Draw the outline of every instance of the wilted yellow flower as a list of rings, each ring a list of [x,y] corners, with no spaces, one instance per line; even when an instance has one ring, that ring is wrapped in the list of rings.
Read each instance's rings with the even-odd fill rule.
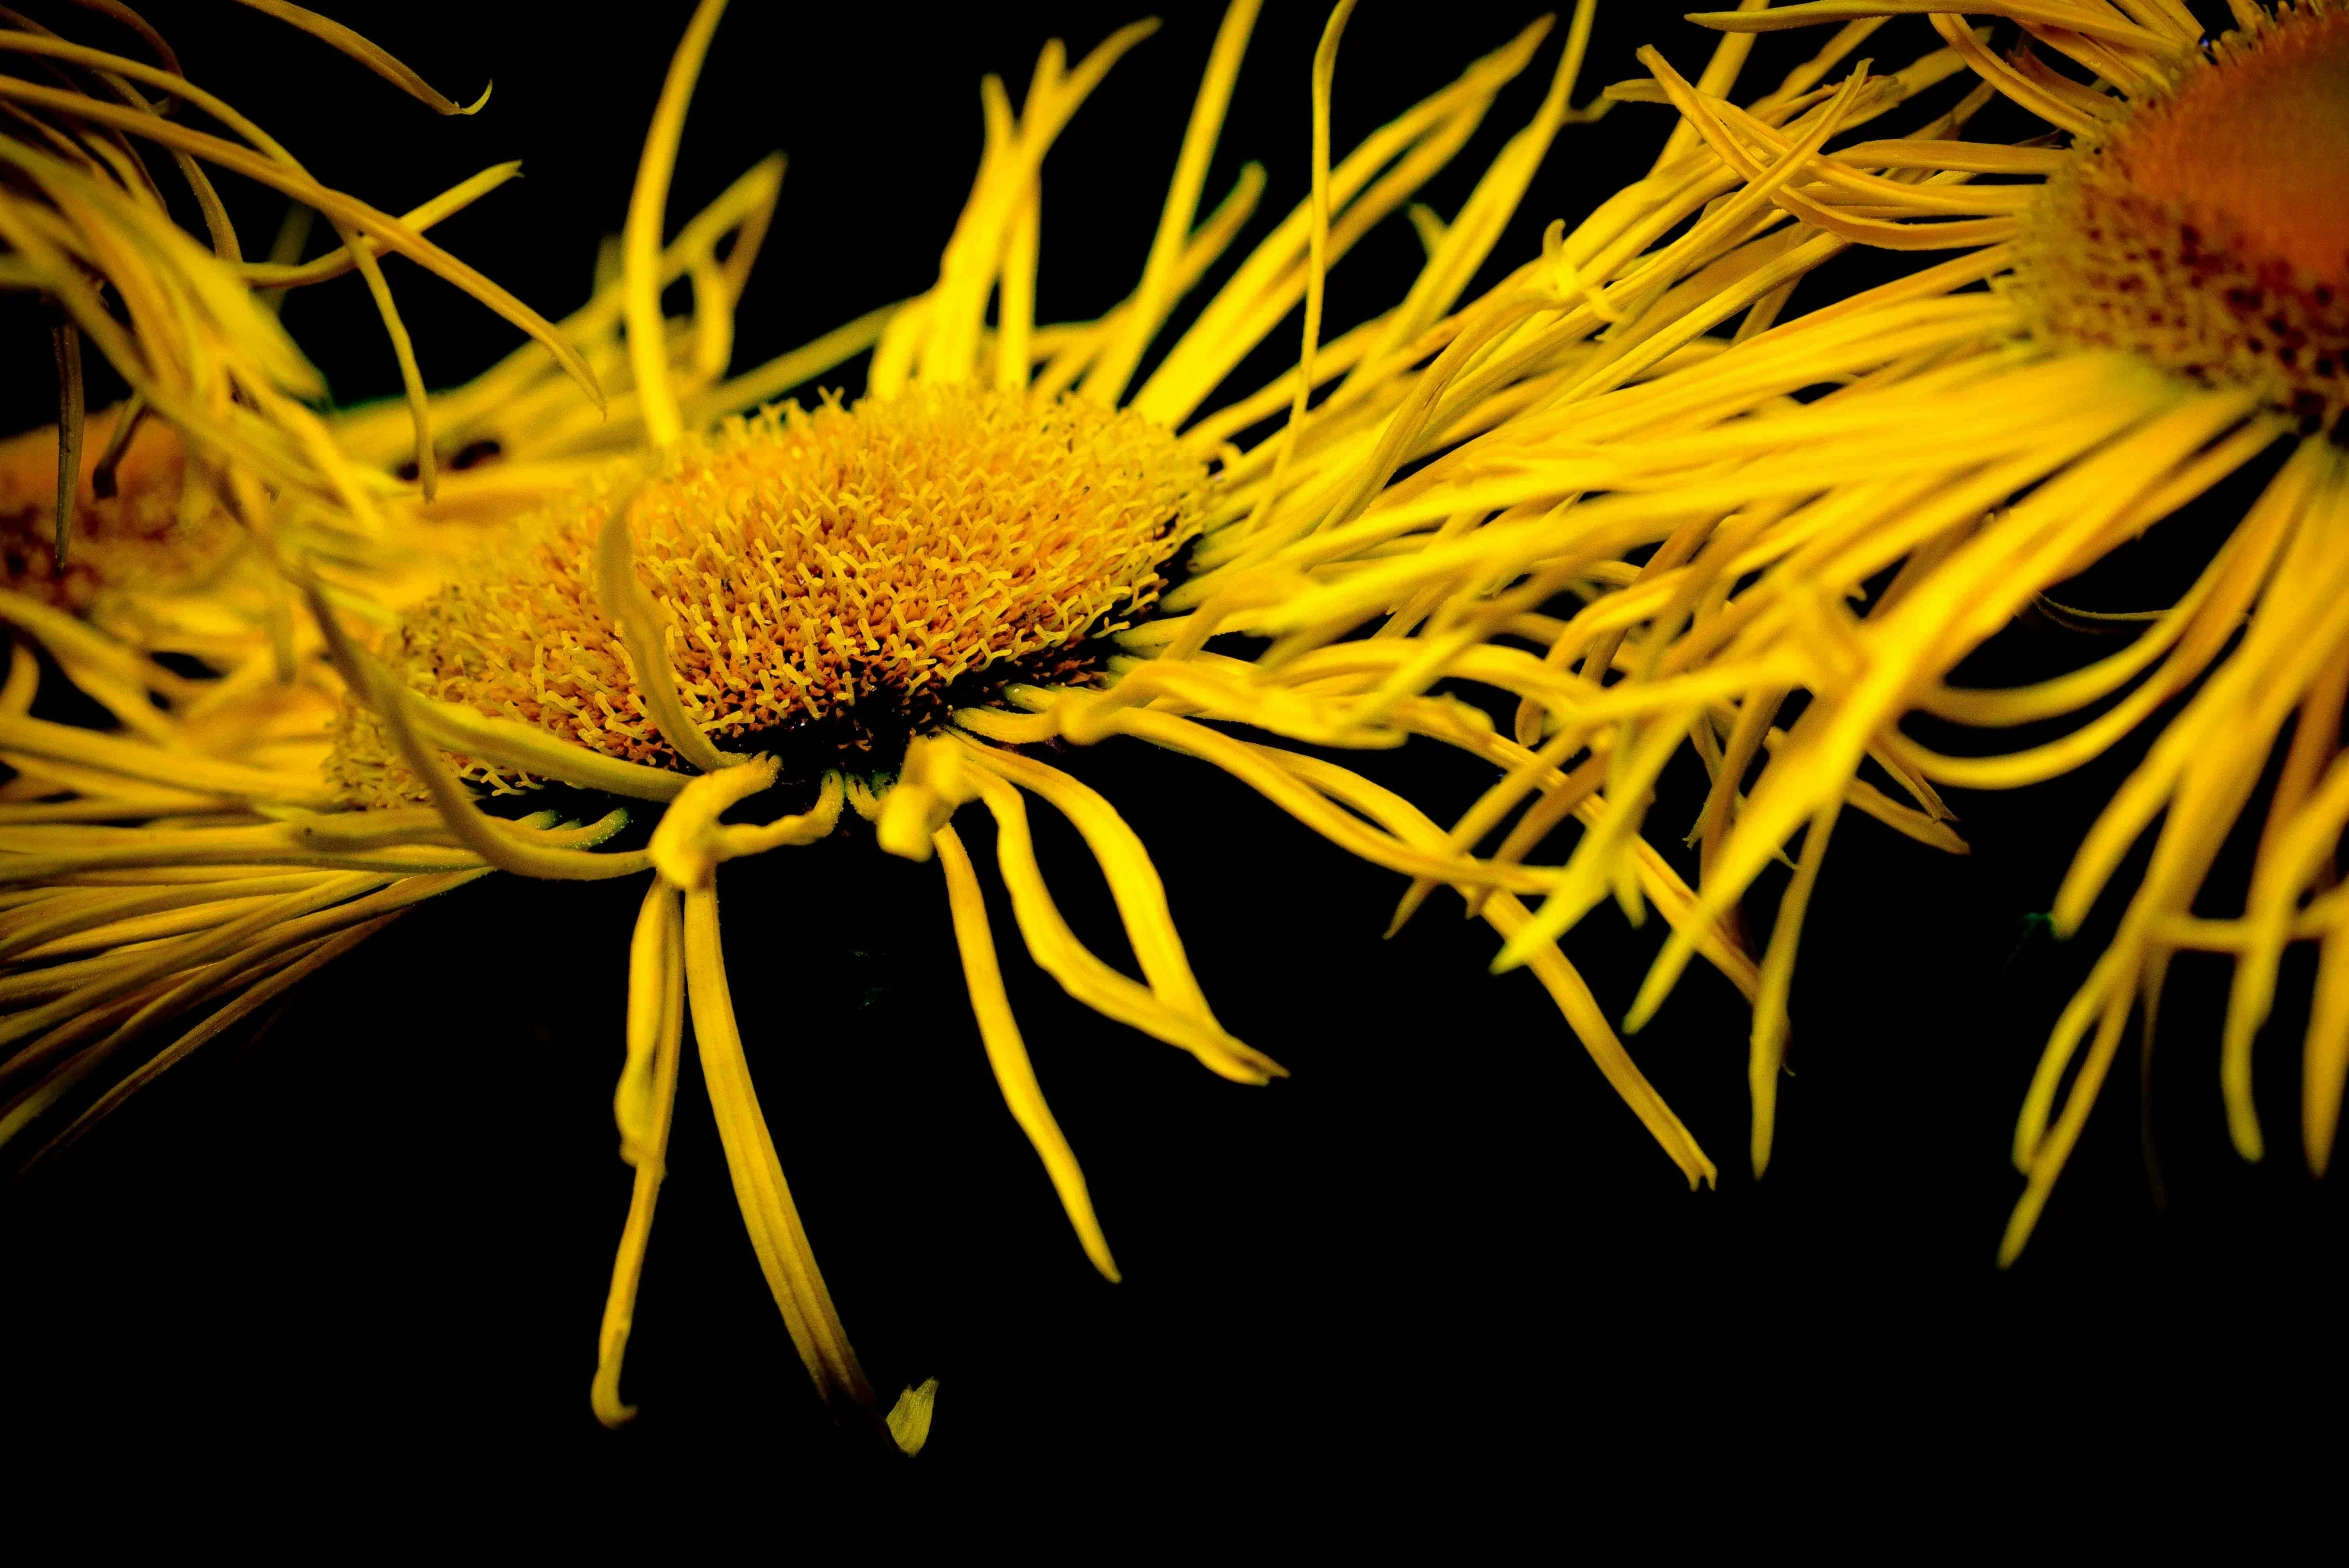
[[[152,62],[92,48],[26,24],[0,30],[0,52],[44,79],[0,75],[11,124],[1,139],[0,287],[39,293],[52,309],[60,422],[0,445],[0,616],[41,644],[75,686],[113,715],[123,735],[100,736],[29,717],[37,668],[21,639],[0,713],[0,755],[12,770],[1,809],[16,823],[124,820],[161,811],[222,809],[200,785],[215,768],[250,791],[282,765],[314,771],[334,699],[308,672],[298,595],[277,567],[381,528],[380,505],[395,489],[343,454],[313,407],[325,386],[275,319],[284,291],[361,271],[425,416],[414,358],[377,258],[386,250],[409,256],[548,342],[593,397],[585,367],[529,309],[421,236],[423,231],[514,175],[513,165],[493,168],[396,219],[318,183],[289,152],[233,107],[181,77],[172,48],[125,7],[109,11],[152,51]],[[344,243],[315,261],[249,261],[206,170],[228,169],[327,217]],[[470,113],[355,33],[279,0],[249,3],[314,35],[443,114]],[[208,249],[175,226],[148,158],[167,152],[204,218]],[[123,406],[89,415],[84,406],[85,338],[131,387]],[[192,656],[221,676],[204,681],[155,661],[156,653]],[[185,769],[152,753],[158,747],[197,759]],[[183,124],[202,115],[226,136]],[[281,251],[307,231],[289,224]]]
[[[1686,935],[1732,916],[1755,879],[1801,840],[1762,967],[1751,1062],[1756,1169],[1768,1161],[1795,943],[1831,830],[1848,803],[1930,843],[1962,850],[1935,787],[2017,788],[2077,767],[2208,676],[2082,844],[2053,912],[2058,931],[2076,930],[2132,845],[2160,819],[2151,864],[2098,968],[2057,1026],[2020,1118],[2014,1158],[2030,1179],[2003,1246],[2010,1260],[2025,1242],[2142,999],[2149,1018],[2172,952],[2199,947],[2237,956],[2222,1075],[2236,1147],[2258,1157],[2249,1059],[2288,942],[2324,944],[2304,1082],[2305,1147],[2320,1171],[2332,1144],[2349,1056],[2349,946],[2330,869],[2349,805],[2338,742],[2349,657],[2338,534],[2349,521],[2349,231],[2340,192],[2349,187],[2349,15],[2323,0],[2273,6],[2233,0],[2237,30],[2211,43],[2174,0],[2054,0],[1964,8],[2020,27],[2024,41],[2003,57],[1959,14],[1930,16],[1945,47],[1886,79],[1855,68],[1839,87],[1741,108],[1724,95],[1753,33],[1840,22],[1819,62],[1845,59],[1904,6],[1830,1],[1697,16],[1730,36],[1700,83],[1643,50],[1654,79],[1609,92],[1673,105],[1707,152],[1690,164],[1775,234],[1781,286],[1848,245],[1962,254],[1773,328],[1761,304],[1726,353],[1646,387],[1530,412],[1445,461],[1515,467],[1525,477],[1491,501],[1569,498],[1544,524],[1471,533],[1449,552],[1451,597],[1434,622],[1464,648],[1498,629],[1497,608],[1638,546],[1653,553],[1548,642],[1553,667],[1627,674],[1607,700],[1627,720],[1589,782],[1631,812],[1685,738],[1713,772],[1701,822],[1701,916],[1672,935],[1627,1021],[1650,1017],[1695,949]],[[2279,446],[2289,455],[2193,588],[2125,650],[2053,680],[2009,691],[1952,687],[1958,663],[2040,596]],[[2193,913],[2212,862],[2279,745],[2285,750],[2244,915],[2220,921]],[[2110,700],[2061,740],[1993,756],[1944,756],[1900,728],[1914,712],[1992,730],[2084,712]],[[1620,851],[1596,833],[1501,962],[1520,960],[1603,898]],[[1838,132],[1957,68],[1981,79],[1956,110],[1902,136],[1831,146]],[[2065,145],[1968,143],[1953,134],[1995,92],[2054,124]],[[1557,708],[1526,713],[1519,733],[1563,768],[1595,734]],[[1522,778],[1499,786],[1450,838],[1469,852],[1535,787]],[[1499,854],[1523,854],[1555,818],[1536,806]],[[1395,571],[1427,582],[1434,550]],[[1299,621],[1322,605],[1301,597],[1281,613]],[[1870,777],[1911,797],[1895,807]]]
[[[67,1124],[67,1137],[224,1025],[410,905],[495,869],[562,880],[653,874],[635,934],[617,1123],[637,1180],[613,1281],[592,1399],[603,1420],[621,1421],[620,1370],[662,1167],[688,1012],[744,1219],[801,1359],[836,1409],[911,1451],[928,1430],[927,1384],[881,1415],[808,1248],[754,1092],[723,966],[716,878],[721,862],[826,837],[849,810],[870,820],[883,850],[940,864],[981,1042],[1095,1266],[1116,1273],[1073,1151],[1046,1108],[1008,1003],[975,867],[950,819],[975,803],[994,820],[997,863],[1029,954],[1076,998],[1248,1083],[1281,1069],[1218,1022],[1189,967],[1148,854],[1102,795],[1021,748],[1126,735],[1221,767],[1351,853],[1425,884],[1454,886],[1522,949],[1598,1066],[1694,1186],[1714,1167],[1644,1079],[1554,941],[1524,939],[1524,895],[1553,892],[1559,869],[1476,860],[1403,797],[1307,751],[1239,735],[1366,750],[1434,740],[1556,787],[1567,780],[1468,702],[1423,692],[1438,667],[1409,633],[1438,602],[1417,590],[1307,616],[1321,643],[1379,621],[1385,633],[1248,662],[1207,646],[1451,541],[1476,520],[1397,471],[1510,419],[1564,380],[1624,386],[1718,354],[1716,297],[1698,275],[1749,237],[1757,203],[1659,248],[1718,192],[1691,181],[1611,206],[1604,245],[1569,260],[1556,246],[1462,304],[1569,108],[1593,7],[1580,5],[1544,100],[1449,223],[1422,215],[1427,264],[1399,304],[1323,343],[1327,269],[1452,156],[1546,35],[1541,22],[1340,158],[1332,158],[1328,105],[1348,3],[1337,7],[1314,62],[1312,188],[1134,385],[1176,303],[1233,241],[1262,188],[1256,169],[1202,222],[1203,182],[1257,7],[1241,0],[1225,14],[1139,286],[1096,322],[1035,322],[1039,166],[1055,135],[1148,25],[1124,29],[1073,66],[1050,44],[1018,109],[990,77],[981,171],[929,291],[729,380],[731,325],[782,171],[762,163],[663,246],[667,185],[687,102],[722,6],[697,10],[656,110],[625,232],[594,299],[554,333],[611,395],[608,419],[534,347],[411,416],[365,410],[333,421],[337,451],[366,465],[397,530],[337,513],[280,553],[341,673],[332,758],[297,771],[189,765],[168,737],[94,736],[85,799],[170,780],[222,813],[211,827],[150,810],[144,827],[20,832],[8,874],[38,910],[91,876],[140,879],[122,906],[85,900],[27,917],[26,952],[96,956],[24,968],[0,1035],[25,1042],[0,1137],[16,1135],[121,1047],[190,1008],[218,1010]],[[1092,954],[1054,908],[1029,836],[1031,795],[1073,822],[1109,881],[1141,978]],[[1628,823],[1585,793],[1566,802],[1626,851],[1614,896],[1684,923],[1695,896]],[[1538,657],[1444,653],[1464,679],[1525,700],[1586,695]],[[864,400],[745,413],[869,346],[875,353]],[[1302,303],[1299,363],[1258,390],[1224,394],[1231,372]],[[451,454],[495,442],[498,462],[450,466],[432,497],[399,486],[421,422]],[[496,814],[552,781],[614,801],[594,823]],[[1584,301],[1610,288],[1669,300],[1646,334],[1593,335],[1620,314]],[[1728,930],[1710,921],[1690,939],[1751,995],[1755,973]],[[686,278],[692,315],[664,322],[661,291]],[[620,838],[646,801],[663,808],[648,840]]]

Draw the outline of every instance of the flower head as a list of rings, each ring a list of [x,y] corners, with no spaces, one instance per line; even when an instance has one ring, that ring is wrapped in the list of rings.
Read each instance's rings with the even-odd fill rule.
[[[514,165],[491,168],[396,219],[318,182],[293,154],[237,109],[183,77],[170,45],[130,11],[114,8],[148,58],[119,55],[26,23],[0,30],[0,55],[30,68],[26,77],[0,74],[11,126],[0,138],[0,287],[38,294],[51,317],[59,422],[0,446],[0,615],[45,645],[70,679],[134,735],[192,745],[216,760],[259,745],[282,724],[304,660],[294,592],[279,568],[322,547],[348,555],[382,527],[381,487],[338,448],[314,406],[325,386],[276,319],[284,291],[361,272],[411,386],[410,413],[424,430],[421,376],[378,257],[403,253],[551,344],[591,397],[600,397],[586,368],[535,313],[423,236],[423,231],[514,176]],[[326,216],[341,245],[310,262],[288,253],[251,262],[212,181],[224,169]],[[296,6],[272,10],[442,114],[470,113],[364,38]],[[72,765],[37,730],[8,743],[23,788],[65,783]],[[93,413],[85,407],[84,342],[94,347],[131,390],[121,407]],[[149,159],[167,153],[204,226],[201,240],[178,225]],[[198,683],[140,657],[154,652],[192,657],[228,679],[196,701]],[[274,685],[245,724],[222,693],[249,694]],[[287,225],[284,239],[297,249],[307,223]]]
[[[1620,814],[1635,814],[1686,740],[1712,776],[1694,834],[1701,862],[1698,917],[1676,925],[1626,1022],[1635,1028],[1661,1005],[1698,943],[1776,863],[1793,862],[1760,969],[1750,1070],[1755,1168],[1769,1161],[1801,916],[1847,805],[1928,843],[1963,851],[1941,788],[2021,788],[2075,768],[2202,683],[2081,846],[2053,912],[2059,932],[2077,930],[2139,836],[2153,834],[2153,858],[2093,976],[2057,1026],[2017,1128],[2015,1158],[2029,1180],[2002,1255],[2025,1242],[2141,1004],[2149,1021],[2173,952],[2195,946],[2239,955],[2221,1072],[2237,1147],[2258,1156],[2249,1060],[2287,942],[2325,944],[2303,1089],[2309,1159],[2325,1163],[2349,1066],[2349,938],[2328,879],[2349,803],[2338,741],[2349,637],[2340,609],[2349,479],[2340,416],[2348,271],[2334,191],[2345,31],[2336,5],[2235,5],[2240,28],[2207,51],[2183,6],[2082,0],[1972,6],[2024,35],[2004,58],[1958,14],[1929,17],[1944,46],[1886,77],[1831,71],[1897,10],[1832,2],[1700,14],[1729,37],[1701,83],[1642,50],[1654,79],[1609,91],[1674,106],[1694,142],[1680,177],[1720,195],[1706,226],[1763,234],[1692,284],[1703,311],[1749,309],[1719,353],[1627,391],[1584,387],[1433,464],[1508,466],[1524,478],[1477,499],[1561,503],[1515,529],[1485,523],[1394,574],[1435,588],[1422,567],[1451,565],[1420,641],[1456,627],[1461,650],[1531,634],[1552,666],[1610,686],[1522,711],[1520,735]],[[2044,595],[2278,446],[2283,465],[2190,591],[2125,650],[2035,686],[1989,691],[1960,683],[1961,661]],[[1501,963],[1517,963],[1601,901],[1626,862],[1622,837],[1592,832]],[[1955,256],[1779,322],[1789,293],[1820,262],[1853,245]],[[2195,911],[2216,856],[2282,747],[2246,913],[2217,921]],[[1782,91],[1743,108],[1726,96],[1745,34],[1846,23]],[[2019,750],[1952,756],[1903,727],[1916,714],[1986,731],[2085,714],[2068,735]],[[1636,548],[1648,553],[1559,626],[1511,628],[1501,616]],[[1959,70],[1979,81],[1953,108],[1903,134],[1844,143],[1841,135]],[[2001,93],[2056,127],[2068,145],[1973,143],[1956,134]],[[1493,788],[1452,835],[1470,848],[1544,790],[1518,778]],[[1497,855],[1523,856],[1561,819],[1546,799],[1526,808]]]
[[[689,1024],[742,1214],[782,1318],[813,1382],[838,1411],[901,1449],[918,1448],[933,1388],[910,1388],[885,1415],[809,1250],[735,1020],[718,914],[725,862],[809,843],[861,817],[885,852],[939,866],[980,1043],[1087,1256],[1116,1277],[1071,1141],[1047,1108],[1013,1017],[978,873],[955,820],[970,807],[993,822],[993,859],[1035,964],[1076,998],[1237,1082],[1263,1084],[1283,1070],[1218,1020],[1182,949],[1165,891],[1139,839],[1102,795],[1028,748],[1117,737],[1210,762],[1335,843],[1423,884],[1470,897],[1476,913],[1506,937],[1530,918],[1519,896],[1554,888],[1557,868],[1487,863],[1448,840],[1422,810],[1302,746],[1378,751],[1419,738],[1512,768],[1548,787],[1554,769],[1481,709],[1424,687],[1428,666],[1408,638],[1350,636],[1385,620],[1397,633],[1424,614],[1417,588],[1369,604],[1313,605],[1311,636],[1335,645],[1243,658],[1216,638],[1279,635],[1272,619],[1458,532],[1398,473],[1538,400],[1547,381],[1602,366],[1636,380],[1713,324],[1684,323],[1626,355],[1588,342],[1600,317],[1567,303],[1571,341],[1532,332],[1582,290],[1709,259],[1688,247],[1643,255],[1655,233],[1620,233],[1608,255],[1529,260],[1483,296],[1466,296],[1558,131],[1593,8],[1583,3],[1532,122],[1507,145],[1451,223],[1421,221],[1427,263],[1406,295],[1371,321],[1323,332],[1327,273],[1454,153],[1539,46],[1540,23],[1339,157],[1330,146],[1330,98],[1349,3],[1334,13],[1314,60],[1312,195],[1265,236],[1162,353],[1155,348],[1178,302],[1232,244],[1263,189],[1255,169],[1200,217],[1209,159],[1257,8],[1228,9],[1193,109],[1155,240],[1132,295],[1090,322],[1035,318],[1040,176],[1044,152],[1109,70],[1150,30],[1126,28],[1075,63],[1050,44],[1016,109],[1000,82],[985,82],[986,151],[932,288],[730,377],[731,327],[781,176],[778,160],[756,167],[663,243],[670,163],[721,5],[705,2],[687,27],[648,135],[616,267],[555,334],[571,364],[610,384],[610,419],[534,346],[463,388],[396,410],[360,410],[332,421],[336,451],[368,469],[371,498],[407,526],[316,517],[280,556],[335,675],[333,777],[182,774],[224,798],[219,828],[156,819],[115,836],[79,833],[21,869],[20,882],[128,860],[169,885],[184,933],[163,945],[108,957],[82,988],[0,1022],[81,1072],[182,1010],[242,1006],[240,986],[288,983],[400,910],[494,869],[555,880],[650,876],[631,947],[626,1056],[615,1099],[622,1154],[635,1170],[591,1399],[616,1424],[623,1360]],[[1626,1051],[1555,943],[1530,940],[1531,963],[1593,1060],[1693,1187],[1714,1168]],[[1036,858],[1029,802],[1068,818],[1100,864],[1133,955],[1120,966],[1094,953],[1058,911]],[[1609,829],[1632,857],[1614,886],[1627,908],[1689,920],[1694,895],[1619,817]],[[189,867],[301,868],[273,902],[247,906],[199,890]],[[869,347],[866,396],[750,412]],[[1259,344],[1302,307],[1298,356],[1267,385],[1222,390]],[[1561,686],[1537,659],[1487,660],[1470,677],[1522,697]],[[183,759],[168,745],[109,748],[117,772],[169,778]],[[1699,950],[1750,989],[1753,965],[1715,922],[1694,934]],[[53,1072],[2,1138],[57,1103],[76,1080]],[[207,1021],[132,1076],[141,1082],[207,1038]],[[666,320],[671,283],[690,287],[691,314]],[[649,839],[622,836],[648,804],[660,812]]]

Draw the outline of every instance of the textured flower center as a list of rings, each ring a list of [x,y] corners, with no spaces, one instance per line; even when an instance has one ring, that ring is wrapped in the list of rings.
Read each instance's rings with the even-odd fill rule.
[[[241,532],[204,489],[186,484],[181,447],[170,427],[159,419],[144,420],[120,456],[108,493],[100,495],[93,477],[121,411],[94,411],[85,426],[68,564],[61,573],[54,564],[57,433],[53,426],[0,441],[0,586],[75,611],[91,611],[115,589],[148,594],[185,592],[213,582],[242,543]]]
[[[2248,385],[2313,428],[2349,409],[2349,12],[2286,11],[2251,36],[2230,38],[2215,59],[2191,69],[2173,94],[2148,104],[2052,180],[2027,225],[2021,281],[2042,332],[2070,344],[2131,349],[2207,384]]]
[[[968,387],[916,387],[892,399],[767,411],[706,438],[690,438],[635,495],[629,515],[638,577],[666,621],[667,650],[688,713],[721,746],[858,752],[940,721],[950,708],[1009,678],[1070,679],[1089,667],[1084,643],[1127,625],[1165,586],[1159,570],[1196,530],[1208,486],[1203,463],[1144,418],[1071,397],[1050,401]],[[652,722],[620,638],[593,585],[597,536],[627,481],[614,475],[514,530],[410,616],[384,658],[418,692],[523,721],[610,756],[669,767],[679,764]],[[417,794],[373,715],[353,710],[342,725],[332,771],[356,798],[380,800]],[[500,789],[520,782],[519,774],[459,759],[466,775]]]

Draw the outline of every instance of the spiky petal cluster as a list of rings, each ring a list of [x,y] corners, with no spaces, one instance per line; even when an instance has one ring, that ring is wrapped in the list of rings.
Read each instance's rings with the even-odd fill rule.
[[[886,400],[768,410],[686,443],[638,490],[616,473],[547,511],[411,616],[389,658],[416,691],[528,723],[616,758],[668,766],[677,760],[650,718],[619,634],[595,592],[596,540],[613,505],[628,505],[638,579],[667,617],[667,647],[689,715],[719,741],[835,720],[840,745],[869,747],[873,725],[942,719],[945,690],[960,678],[1017,662],[1025,669],[1119,626],[1157,599],[1161,566],[1195,532],[1208,483],[1204,463],[1149,420],[1071,396],[1048,400],[968,386],[920,385]],[[411,793],[373,714],[353,706],[336,753],[337,780],[362,799]],[[473,763],[468,776],[509,788],[521,774]]]

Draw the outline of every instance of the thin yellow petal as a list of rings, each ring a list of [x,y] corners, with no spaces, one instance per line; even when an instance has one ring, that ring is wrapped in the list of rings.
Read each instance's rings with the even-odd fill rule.
[[[991,1067],[1011,1113],[1037,1152],[1089,1259],[1106,1278],[1116,1282],[1120,1277],[1091,1202],[1082,1169],[1043,1096],[1004,989],[980,886],[966,850],[950,826],[941,826],[935,834],[937,856],[946,879],[953,923],[969,995]]]
[[[636,1408],[621,1402],[620,1379],[659,1188],[665,1174],[665,1158],[682,1052],[684,963],[678,892],[657,881],[648,892],[637,926],[631,956],[627,1059],[615,1100],[624,1157],[635,1167],[635,1180],[599,1332],[597,1369],[591,1384],[591,1408],[606,1427],[619,1427],[633,1417]]]

